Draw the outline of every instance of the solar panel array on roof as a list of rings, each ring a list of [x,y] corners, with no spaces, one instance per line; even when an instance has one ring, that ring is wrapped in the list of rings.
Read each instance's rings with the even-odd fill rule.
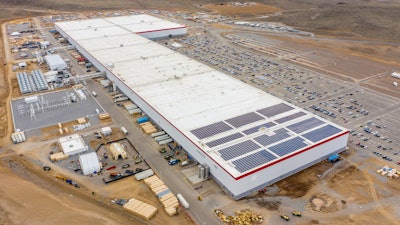
[[[242,132],[247,135],[251,135],[250,134],[258,132],[261,129],[266,128],[270,128],[276,125],[274,122],[270,122],[260,125],[257,126],[243,131]]]
[[[264,134],[253,139],[256,141],[260,144],[264,146],[266,146],[274,143],[280,140],[290,137],[287,130],[283,128],[282,128],[275,131],[273,132],[276,133],[270,136],[265,134]]]
[[[283,124],[281,123],[287,122],[289,121],[300,117],[306,115],[306,113],[302,112],[298,112],[293,114],[292,114],[288,116],[283,117],[279,119],[275,120],[278,124]]]
[[[289,126],[287,126],[287,128],[296,133],[300,133],[308,130],[318,126],[324,124],[324,122],[316,118],[312,117],[312,118],[307,119],[291,125]]]
[[[236,128],[240,127],[244,125],[250,124],[250,123],[258,121],[264,119],[263,117],[258,114],[257,114],[254,112],[250,112],[236,117],[225,120],[226,122],[230,124]]]
[[[306,146],[308,146],[307,145],[301,137],[296,137],[294,138],[289,140],[267,148],[279,156],[283,156],[295,151],[296,151]]]
[[[333,135],[342,131],[342,130],[331,125],[327,125],[322,127],[307,133],[302,135],[305,138],[313,142],[317,142],[324,139],[329,137]]]
[[[239,133],[236,133],[234,134],[220,138],[210,142],[206,143],[207,146],[211,148],[212,147],[214,147],[228,142],[239,138],[245,136]]]
[[[237,157],[260,148],[256,143],[251,140],[249,140],[242,142],[217,151],[222,155],[220,156],[226,161]]]
[[[232,129],[230,126],[222,121],[202,127],[189,131],[198,138],[201,139],[212,136],[216,134],[224,132]]]
[[[274,116],[293,109],[294,108],[284,103],[281,103],[279,104],[268,107],[265,108],[257,111],[259,113],[267,117],[272,117]]]
[[[30,83],[28,79],[28,76],[26,72],[21,72],[23,73],[17,73],[17,78],[20,90],[22,94],[32,93],[32,91],[33,91]]]
[[[241,173],[249,170],[264,164],[277,158],[277,157],[272,154],[264,149],[260,151],[244,157],[236,160],[232,162],[235,166],[236,169]]]

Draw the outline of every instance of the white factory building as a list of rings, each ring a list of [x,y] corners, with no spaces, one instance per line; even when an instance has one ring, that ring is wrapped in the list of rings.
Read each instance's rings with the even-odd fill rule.
[[[149,16],[140,15],[138,16],[120,17],[56,23],[56,29],[88,59],[112,81],[156,123],[181,145],[198,163],[209,165],[211,176],[235,199],[239,199],[325,159],[331,155],[345,150],[349,133],[346,129],[323,119],[313,114],[218,71],[202,63],[196,61],[136,34],[146,33],[146,28],[138,17],[153,18]],[[157,30],[178,30],[183,26],[163,21]],[[148,28],[153,30],[154,21]],[[161,32],[160,37],[165,36],[165,32]],[[159,38],[154,35],[150,38]]]

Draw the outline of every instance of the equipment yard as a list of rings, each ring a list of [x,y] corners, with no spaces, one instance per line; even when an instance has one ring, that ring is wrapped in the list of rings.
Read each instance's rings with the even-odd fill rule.
[[[364,3],[371,14],[365,13],[354,23],[341,25],[326,22],[338,20],[329,11],[339,13],[336,8],[347,7],[343,12],[353,13],[362,4],[357,0],[351,3],[333,3],[323,0],[315,2],[267,1],[271,3],[209,1],[201,5],[191,0],[166,5],[158,1],[142,3],[117,1],[114,6],[95,5],[86,12],[79,1],[70,1],[68,13],[47,9],[68,6],[60,1],[51,4],[44,1],[31,9],[30,2],[18,7],[0,2],[9,18],[1,26],[0,57],[3,61],[0,72],[0,178],[4,184],[0,189],[0,224],[171,224],[278,224],[397,225],[400,220],[400,137],[399,107],[400,103],[399,80],[393,74],[400,71],[400,49],[395,37],[400,31],[396,24],[384,40],[374,24],[376,34],[363,30],[365,15],[373,18],[380,7],[391,12],[384,3]],[[161,125],[159,118],[152,118],[150,113],[108,77],[107,72],[121,73],[118,79],[125,79],[120,65],[129,60],[129,54],[117,56],[123,60],[115,64],[112,54],[106,54],[106,73],[75,47],[80,40],[100,32],[103,28],[73,37],[65,37],[55,29],[54,23],[76,20],[98,19],[96,23],[119,23],[119,17],[141,15],[147,24],[149,15],[168,21],[162,22],[185,34],[165,35],[150,44],[157,51],[175,56],[176,52],[195,61],[199,73],[212,68],[255,88],[281,99],[299,108],[298,115],[305,112],[322,117],[327,124],[335,124],[348,130],[339,130],[349,136],[346,150],[293,174],[236,201],[205,163],[198,163],[189,150]],[[176,107],[178,85],[184,82],[191,68],[177,73],[166,86],[159,86],[158,92],[169,89],[168,96],[149,95],[149,99],[160,98],[159,110]],[[135,65],[144,69],[148,77],[130,82],[140,86],[131,92],[152,93],[146,83],[153,75],[147,64],[152,60],[140,55],[142,62]],[[235,135],[211,137],[199,131],[198,142],[209,146],[207,154],[214,154],[213,144]],[[154,71],[167,74],[172,70],[185,68],[165,60],[165,67],[155,67]],[[62,66],[51,70],[51,63],[44,58],[58,54]],[[104,34],[111,44],[122,50],[128,42],[121,44],[119,39]],[[296,132],[289,128],[293,123],[285,120],[289,113],[280,119],[289,136]],[[225,118],[220,121],[233,127],[237,135],[248,130],[234,126]],[[140,37],[132,41],[139,45],[146,45],[151,41]],[[90,41],[95,52],[104,50],[96,41]],[[184,112],[171,112],[173,117],[182,120]],[[309,21],[309,25],[294,21],[292,16],[301,16],[299,20]],[[62,28],[74,35],[74,26]],[[231,167],[234,161],[229,159],[222,162]],[[143,25],[137,33],[147,33]],[[237,108],[232,108],[230,113],[235,117]],[[189,88],[201,88],[201,84],[195,84]],[[156,43],[169,49],[154,47]],[[259,133],[265,129],[264,125],[258,128]],[[215,99],[216,94],[210,100],[209,107]],[[396,9],[400,6],[387,2]],[[251,179],[262,179],[255,174]],[[382,21],[391,17],[385,14]],[[320,17],[320,24],[315,24]]]

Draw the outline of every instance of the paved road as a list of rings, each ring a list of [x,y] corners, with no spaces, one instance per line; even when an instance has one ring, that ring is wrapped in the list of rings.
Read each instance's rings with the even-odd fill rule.
[[[163,181],[170,189],[174,194],[181,193],[189,203],[190,207],[187,211],[190,215],[196,224],[202,225],[221,224],[223,223],[215,216],[211,209],[202,202],[197,200],[198,194],[188,182],[184,178],[178,167],[169,166],[158,151],[158,145],[150,136],[143,134],[141,130],[122,108],[116,106],[116,104],[111,101],[111,97],[106,94],[107,89],[102,88],[99,84],[97,84],[92,80],[88,80],[88,88],[94,91],[98,94],[97,99],[106,111],[111,114],[114,124],[122,125],[129,131],[128,138],[130,140],[153,170],[158,174]]]

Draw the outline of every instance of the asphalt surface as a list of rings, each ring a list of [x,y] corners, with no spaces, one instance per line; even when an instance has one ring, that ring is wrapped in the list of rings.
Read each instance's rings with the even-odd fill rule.
[[[223,224],[215,215],[212,210],[205,204],[197,199],[198,194],[188,182],[189,181],[184,180],[184,175],[182,174],[177,166],[169,166],[158,151],[159,145],[149,136],[144,134],[139,127],[133,120],[129,118],[128,114],[124,112],[123,108],[119,107],[111,100],[111,96],[106,93],[108,89],[104,89],[101,85],[97,84],[92,80],[88,80],[87,84],[89,89],[96,92],[98,94],[97,99],[105,110],[111,115],[114,123],[125,127],[129,132],[127,137],[136,148],[156,174],[158,175],[174,194],[181,193],[188,202],[190,207],[187,211],[195,223],[200,225],[215,224]]]

